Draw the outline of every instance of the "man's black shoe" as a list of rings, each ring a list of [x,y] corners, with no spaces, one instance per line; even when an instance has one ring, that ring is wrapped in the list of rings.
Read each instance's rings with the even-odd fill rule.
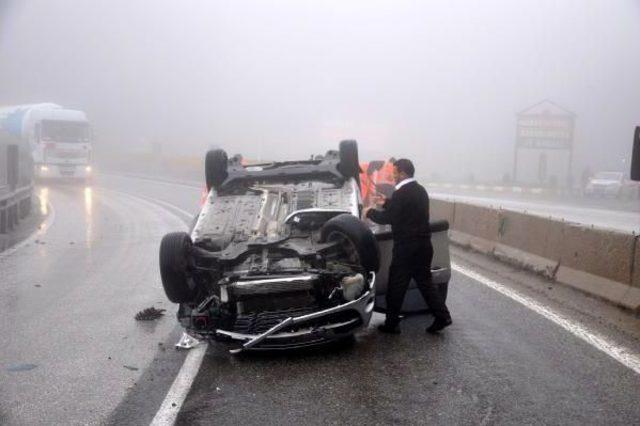
[[[448,319],[436,318],[432,324],[426,330],[428,333],[435,334],[437,333],[446,327],[452,324],[452,320],[450,318]]]
[[[400,329],[398,325],[393,326],[385,323],[378,326],[378,330],[384,333],[391,334],[399,334],[401,333]]]

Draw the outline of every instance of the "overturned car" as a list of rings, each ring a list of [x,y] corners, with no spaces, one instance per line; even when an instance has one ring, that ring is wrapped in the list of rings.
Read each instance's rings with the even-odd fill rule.
[[[241,346],[231,351],[280,349],[313,346],[350,337],[360,328],[368,325],[375,307],[384,310],[383,296],[386,289],[386,266],[392,245],[388,229],[368,226],[361,218],[362,206],[359,187],[360,168],[356,141],[342,141],[338,150],[308,161],[293,161],[244,166],[238,157],[229,159],[223,150],[208,151],[205,163],[205,172],[208,195],[201,211],[195,219],[190,233],[178,232],[167,234],[162,240],[160,248],[160,271],[165,292],[171,301],[179,304],[178,318],[189,334],[197,338],[237,342]],[[435,252],[433,278],[441,287],[445,298],[450,274],[445,222],[434,225],[434,243]],[[415,289],[410,290],[405,304],[409,310],[420,311],[423,307]],[[383,281],[376,274],[380,268]]]

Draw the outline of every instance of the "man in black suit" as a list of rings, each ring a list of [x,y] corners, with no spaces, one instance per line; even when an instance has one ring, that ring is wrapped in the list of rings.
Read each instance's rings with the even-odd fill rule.
[[[407,159],[399,159],[394,164],[394,179],[396,183],[395,191],[390,199],[386,200],[382,210],[369,209],[365,216],[377,224],[391,224],[394,243],[392,259],[389,272],[389,283],[386,297],[387,305],[386,322],[378,327],[381,332],[399,334],[400,310],[411,279],[415,280],[418,288],[435,318],[434,322],[427,328],[427,332],[436,333],[452,323],[450,314],[436,287],[431,280],[431,264],[433,253],[429,223],[429,200],[427,192],[413,177],[415,170],[411,161]]]

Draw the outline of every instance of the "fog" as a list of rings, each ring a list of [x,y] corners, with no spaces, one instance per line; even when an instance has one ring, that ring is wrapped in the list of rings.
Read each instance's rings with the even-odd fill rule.
[[[452,180],[472,173],[481,180],[497,180],[512,169],[517,112],[546,98],[577,114],[573,173],[577,176],[586,165],[595,170],[622,170],[629,157],[634,126],[640,124],[640,1],[573,0],[559,1],[334,1],[312,2],[290,1],[107,1],[0,1],[0,105],[49,101],[86,111],[94,126],[98,150],[148,150],[151,143],[160,143],[167,154],[202,155],[213,144],[250,158],[302,158],[336,147],[339,139],[357,138],[364,158],[407,157],[414,159],[422,176],[437,174]]]

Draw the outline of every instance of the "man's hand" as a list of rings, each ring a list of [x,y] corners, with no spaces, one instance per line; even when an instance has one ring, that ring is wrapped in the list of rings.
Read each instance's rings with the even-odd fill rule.
[[[362,217],[364,218],[368,218],[368,213],[371,209],[373,207],[365,207],[363,210]]]
[[[387,199],[384,194],[378,192],[374,195],[373,199],[376,206],[383,206]]]

